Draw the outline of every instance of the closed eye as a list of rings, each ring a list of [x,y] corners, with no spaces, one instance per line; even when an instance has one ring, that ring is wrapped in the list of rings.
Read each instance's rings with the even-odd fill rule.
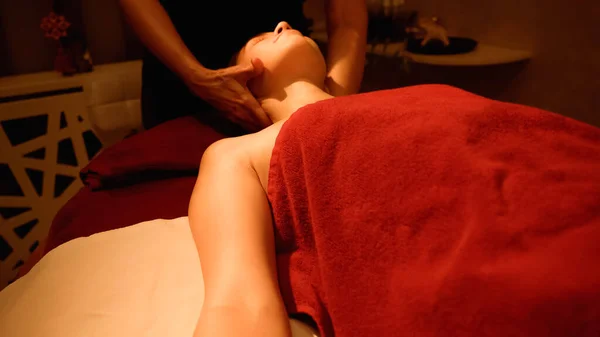
[[[256,44],[264,40],[269,37],[269,33],[263,33],[257,36],[252,40],[254,44]]]

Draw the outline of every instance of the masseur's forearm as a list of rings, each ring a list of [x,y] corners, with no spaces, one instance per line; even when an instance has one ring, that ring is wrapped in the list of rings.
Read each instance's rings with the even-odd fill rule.
[[[200,64],[185,44],[181,38],[168,15],[158,0],[120,0],[121,6],[128,21],[144,45],[160,60],[175,73],[185,80],[192,70],[202,66]]]
[[[360,89],[361,82],[363,77],[365,59],[368,18],[366,0],[326,0],[325,5],[327,22],[328,38],[327,63],[328,68],[327,87],[332,95],[339,96],[357,93]]]

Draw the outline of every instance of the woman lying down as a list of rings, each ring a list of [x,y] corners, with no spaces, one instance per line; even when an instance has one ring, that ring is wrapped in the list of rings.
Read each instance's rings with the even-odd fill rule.
[[[280,23],[276,30],[251,40],[239,54],[240,63],[259,57],[265,65],[264,75],[249,86],[275,123],[257,134],[217,142],[205,153],[190,206],[189,219],[157,220],[68,242],[49,253],[25,276],[0,292],[0,337],[123,336],[312,336],[309,324],[322,336],[540,336],[597,336],[600,332],[600,249],[600,129],[537,109],[493,101],[447,86],[421,86],[336,98],[326,94],[324,60],[313,42]],[[288,315],[306,322],[288,321]]]
[[[325,61],[314,42],[283,23],[273,31],[251,39],[238,55],[238,62],[262,59],[265,74],[248,85],[274,124],[258,133],[217,142],[205,152],[189,209],[189,221],[202,265],[205,287],[205,299],[195,336],[290,336],[287,315],[305,315],[324,336],[597,336],[600,332],[600,250],[597,245],[600,239],[600,130],[539,109],[493,101],[447,86],[421,86],[336,98],[327,94]]]

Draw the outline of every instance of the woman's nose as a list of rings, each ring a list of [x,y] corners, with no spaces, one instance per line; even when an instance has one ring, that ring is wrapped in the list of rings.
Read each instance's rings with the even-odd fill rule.
[[[287,22],[283,21],[276,26],[274,33],[277,34],[279,34],[283,32],[285,30],[292,29],[292,28]]]

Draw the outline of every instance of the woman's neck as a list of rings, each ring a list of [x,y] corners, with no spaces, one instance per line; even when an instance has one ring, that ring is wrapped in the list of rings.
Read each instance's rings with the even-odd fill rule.
[[[273,123],[289,118],[294,112],[306,105],[334,97],[327,93],[320,87],[308,82],[303,81],[299,81],[285,87],[279,92],[268,96],[264,98],[259,98],[259,102]]]

